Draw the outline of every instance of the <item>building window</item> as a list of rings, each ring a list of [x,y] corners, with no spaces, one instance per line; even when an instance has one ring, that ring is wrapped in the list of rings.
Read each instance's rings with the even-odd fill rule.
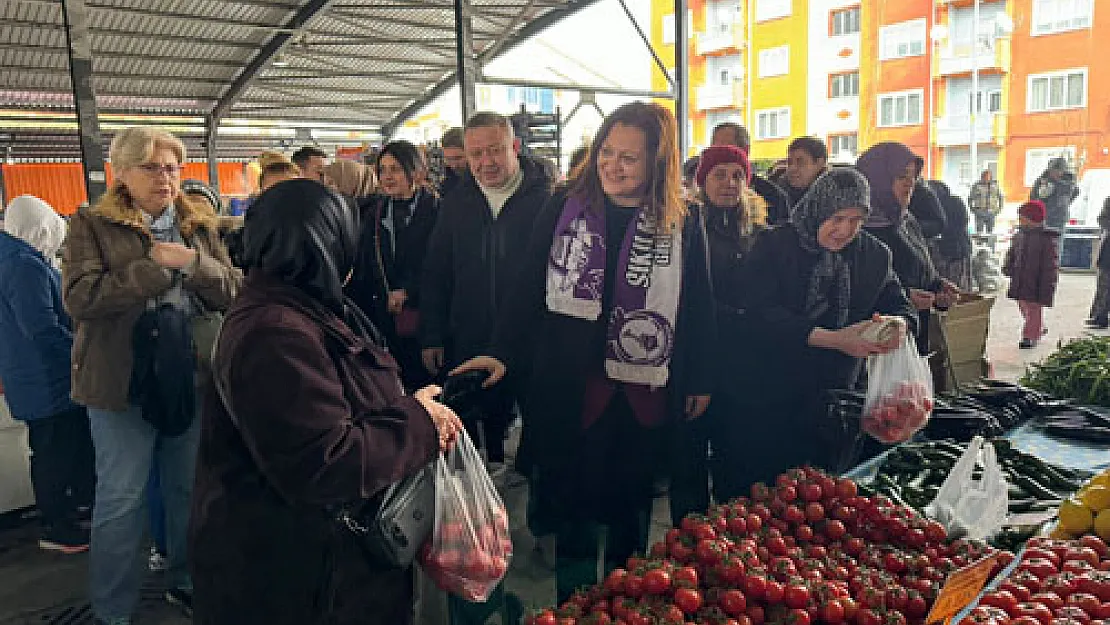
[[[707,7],[706,18],[706,30],[711,33],[722,34],[730,34],[733,26],[741,21],[743,14],[741,4],[736,0],[722,0],[724,1],[710,3]]]
[[[786,17],[791,15],[792,11],[792,0],[756,0],[756,6],[755,21],[760,22]]]
[[[784,108],[770,109],[757,111],[757,126],[756,138],[760,140],[782,139],[791,137],[790,120],[790,107],[782,107]]]
[[[974,110],[979,113],[997,113],[1002,111],[1002,94],[1000,90],[991,90],[989,91],[980,91],[977,98],[973,101],[972,94],[968,93],[968,110]]]
[[[664,45],[674,45],[676,40],[676,27],[674,15],[672,12],[661,17],[661,29],[662,27],[661,40]],[[686,25],[688,37],[692,39],[694,35],[693,26],[693,12],[688,10]]]
[[[834,74],[830,76],[829,98],[854,97],[859,96],[859,71],[841,74]]]
[[[1031,31],[1032,35],[1043,35],[1091,27],[1092,17],[1093,0],[1033,0],[1033,21]]]
[[[926,20],[922,18],[885,26],[880,29],[880,40],[881,60],[887,60],[911,57],[924,55],[926,46]]]
[[[832,11],[830,15],[830,36],[836,36],[858,34],[861,29],[861,7],[854,7]]]
[[[758,73],[760,77],[768,77],[785,75],[789,73],[789,46],[778,46],[780,47],[766,49],[759,52],[759,62]]]
[[[922,123],[923,115],[923,89],[885,94],[879,95],[879,115],[878,126],[883,127],[918,125]]]
[[[1025,161],[1024,182],[1026,187],[1031,187],[1039,176],[1043,173],[1051,159],[1058,157],[1065,157],[1070,164],[1075,164],[1076,150],[1074,146],[1061,147],[1039,148],[1026,150]]]
[[[828,144],[830,160],[834,162],[842,162],[847,163],[855,161],[857,156],[857,143],[858,139],[857,134],[834,135],[828,136]]]
[[[1076,69],[1050,73],[1033,75],[1028,78],[1029,82],[1027,108],[1028,112],[1040,112],[1067,109],[1080,108],[1086,107],[1087,75],[1087,69]]]

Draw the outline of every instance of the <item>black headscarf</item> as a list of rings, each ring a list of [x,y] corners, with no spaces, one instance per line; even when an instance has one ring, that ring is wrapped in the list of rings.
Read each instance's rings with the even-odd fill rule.
[[[243,233],[244,245],[243,260],[246,271],[259,271],[301,290],[344,319],[347,307],[343,293],[343,283],[355,264],[359,227],[357,209],[340,194],[315,181],[303,179],[280,182],[262,193],[247,211]]]
[[[822,224],[840,210],[847,208],[861,208],[867,213],[871,212],[870,190],[867,180],[856,170],[849,168],[834,168],[818,178],[794,208],[791,217],[791,223],[797,232],[801,246],[805,251],[819,257],[808,286],[806,305],[806,316],[812,320],[821,319],[835,303],[836,308],[838,327],[843,327],[847,323],[851,294],[850,269],[841,254],[824,248],[818,243],[818,232]],[[828,293],[835,288],[836,303],[829,302]]]

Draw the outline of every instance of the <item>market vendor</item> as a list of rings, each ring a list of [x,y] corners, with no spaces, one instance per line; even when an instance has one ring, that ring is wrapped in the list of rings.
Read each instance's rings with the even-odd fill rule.
[[[495,382],[509,370],[532,367],[522,436],[536,439],[537,481],[532,485],[557,517],[557,593],[561,602],[580,586],[597,583],[599,528],[606,527],[605,569],[621,566],[633,552],[646,552],[655,474],[671,423],[678,419],[697,419],[707,410],[713,385],[712,353],[716,337],[704,228],[698,212],[682,201],[675,118],[668,110],[654,103],[633,102],[616,109],[599,128],[585,168],[568,193],[556,195],[540,214],[511,299],[499,313],[492,354],[470,360],[454,371],[487,370]]]
[[[905,330],[915,331],[918,317],[891,268],[891,254],[878,240],[860,229],[871,210],[869,186],[861,174],[850,168],[836,168],[821,176],[795,207],[789,223],[761,234],[747,261],[743,289],[746,344],[735,346],[743,365],[735,381],[738,404],[731,439],[722,440],[733,474],[722,480],[716,496],[723,501],[743,493],[739,490],[756,481],[768,481],[789,468],[809,464],[837,471],[848,458],[856,435],[855,429],[845,432],[825,415],[826,390],[854,388],[866,356],[892,351],[901,343]],[[860,334],[874,321],[894,318],[896,331],[884,342],[874,342]]]

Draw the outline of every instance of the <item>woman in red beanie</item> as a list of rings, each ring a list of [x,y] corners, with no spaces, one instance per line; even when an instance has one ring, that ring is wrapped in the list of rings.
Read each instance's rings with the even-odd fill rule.
[[[711,146],[701,153],[694,178],[697,186],[696,194],[705,221],[719,338],[716,353],[705,356],[712,359],[717,376],[711,407],[701,419],[681,423],[673,440],[671,467],[670,506],[672,518],[676,527],[687,514],[706,510],[710,505],[708,448],[711,440],[714,453],[712,468],[714,489],[717,501],[724,501],[722,494],[738,492],[739,488],[730,488],[731,480],[741,476],[732,468],[742,461],[728,452],[726,441],[732,438],[720,428],[730,428],[737,410],[733,377],[740,375],[738,354],[748,347],[739,330],[743,295],[742,270],[757,236],[766,226],[768,216],[767,203],[749,187],[752,174],[746,151],[733,145]],[[748,483],[741,488],[746,492]]]
[[[1058,279],[1058,232],[1045,228],[1046,208],[1044,203],[1038,200],[1032,200],[1019,207],[1019,225],[1005,259],[1003,273],[1012,279],[1006,296],[1017,301],[1025,321],[1019,348],[1026,349],[1033,348],[1047,331],[1043,323],[1043,308],[1052,306]]]

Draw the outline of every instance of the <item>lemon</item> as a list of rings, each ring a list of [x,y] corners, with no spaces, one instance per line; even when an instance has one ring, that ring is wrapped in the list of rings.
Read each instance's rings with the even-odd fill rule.
[[[1099,486],[1110,487],[1110,472],[1104,472],[1092,478],[1084,488],[1088,488],[1092,486]]]
[[[1063,502],[1060,508],[1059,513],[1060,527],[1072,534],[1079,535],[1086,533],[1093,527],[1094,516],[1091,510],[1081,503],[1070,499]]]
[[[1110,541],[1110,510],[1103,510],[1096,516],[1094,523],[1094,530],[1097,535],[1104,540]]]
[[[1081,496],[1081,500],[1086,507],[1095,512],[1098,512],[1110,508],[1110,487],[1099,485],[1090,485],[1085,489],[1085,493]]]

